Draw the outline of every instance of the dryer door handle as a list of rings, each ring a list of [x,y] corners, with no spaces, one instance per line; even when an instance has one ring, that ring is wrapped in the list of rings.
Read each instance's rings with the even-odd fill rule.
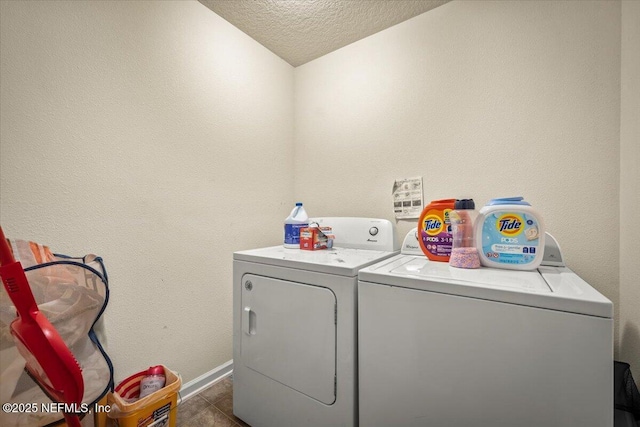
[[[252,325],[252,323],[255,323],[255,313],[251,311],[251,307],[246,306],[243,310],[243,316],[242,323],[243,331],[248,335],[255,335],[255,324]]]

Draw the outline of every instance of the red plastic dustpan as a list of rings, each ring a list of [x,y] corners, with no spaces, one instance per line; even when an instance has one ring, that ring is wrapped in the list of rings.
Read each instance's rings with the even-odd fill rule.
[[[67,410],[80,409],[84,392],[84,384],[81,369],[77,361],[56,330],[48,320],[39,310],[32,293],[27,279],[21,264],[15,260],[0,226],[0,276],[7,292],[16,308],[18,316],[10,325],[11,333],[14,338],[17,348],[26,361],[26,369],[48,396],[57,402],[66,404],[64,415],[68,427],[81,427],[78,415]]]

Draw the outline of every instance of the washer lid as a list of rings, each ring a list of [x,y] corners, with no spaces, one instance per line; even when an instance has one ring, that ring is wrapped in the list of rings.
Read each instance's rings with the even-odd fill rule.
[[[609,318],[613,316],[612,303],[567,267],[541,267],[533,271],[516,271],[482,267],[478,269],[462,269],[451,267],[447,263],[430,261],[424,256],[399,255],[361,270],[358,275],[360,281],[484,299]]]
[[[238,260],[317,272],[351,277],[355,277],[360,269],[373,264],[397,254],[398,250],[393,252],[372,250],[334,247],[330,249],[311,251],[285,248],[281,245],[271,247],[235,252],[233,256],[233,260]]]

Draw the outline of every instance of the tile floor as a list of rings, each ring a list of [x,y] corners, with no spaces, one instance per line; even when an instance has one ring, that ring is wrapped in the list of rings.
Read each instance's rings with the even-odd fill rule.
[[[233,415],[232,408],[233,404],[232,395],[232,376],[225,378],[178,405],[178,410],[176,427],[236,427],[238,426],[249,427],[249,425]]]

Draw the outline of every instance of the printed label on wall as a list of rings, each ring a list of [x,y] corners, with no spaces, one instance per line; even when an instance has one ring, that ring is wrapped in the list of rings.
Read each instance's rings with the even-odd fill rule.
[[[394,182],[392,193],[394,209],[396,220],[403,219],[416,219],[420,216],[423,206],[423,196],[422,177],[398,179]]]

